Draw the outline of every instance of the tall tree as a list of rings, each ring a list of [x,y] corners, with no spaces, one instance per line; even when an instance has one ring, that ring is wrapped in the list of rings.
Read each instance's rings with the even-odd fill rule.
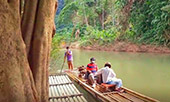
[[[48,70],[49,58],[51,46],[51,42],[54,25],[54,16],[56,0],[24,0],[24,9],[22,19],[21,18],[21,8],[22,8],[20,0],[0,0],[0,27],[1,25],[0,34],[0,91],[0,102],[48,102]]]

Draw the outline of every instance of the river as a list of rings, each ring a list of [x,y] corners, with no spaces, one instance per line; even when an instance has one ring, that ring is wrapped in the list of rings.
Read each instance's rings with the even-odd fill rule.
[[[170,55],[166,54],[148,53],[136,53],[116,52],[97,51],[79,50],[73,50],[74,61],[74,65],[75,67],[79,66],[84,65],[86,66],[90,61],[88,60],[92,57],[96,57],[96,62],[99,68],[103,67],[105,62],[111,62],[112,66],[112,68],[115,72],[117,75],[117,77],[122,79],[123,81],[123,86],[138,92],[156,99],[161,101],[162,102],[169,102],[170,100]],[[61,65],[62,60],[59,60],[59,61]],[[64,68],[67,68],[66,64],[65,64]]]

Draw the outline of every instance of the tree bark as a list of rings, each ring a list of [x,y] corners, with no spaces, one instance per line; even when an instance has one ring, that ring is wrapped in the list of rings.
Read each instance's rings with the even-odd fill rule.
[[[19,1],[12,0],[8,1],[4,0],[0,0],[0,27],[1,25],[0,34],[0,83],[0,102],[38,102],[38,96],[35,87],[32,75],[29,66],[26,54],[25,45],[22,38],[20,26],[20,15],[19,8],[20,4]]]
[[[88,19],[85,8],[85,1],[83,4],[83,9],[84,15],[86,26],[89,26],[88,21]]]
[[[49,60],[51,45],[52,36],[54,24],[54,16],[55,6],[56,0],[25,0],[23,19],[21,20],[20,11],[20,0],[0,0],[0,27],[1,25],[0,34],[0,91],[0,102],[48,102],[48,70]],[[22,25],[21,22],[22,21]]]
[[[52,36],[53,38],[56,32],[55,20],[55,16],[54,14],[54,21],[53,30]],[[56,1],[55,5],[55,9],[54,13],[55,14],[56,14],[58,6],[58,2]]]
[[[24,12],[21,24],[22,26],[21,25],[22,29],[22,33],[23,39],[26,45],[26,48],[27,54],[28,56],[30,51],[31,45],[32,36],[33,32],[35,23],[36,15],[37,10],[38,0],[25,0]]]
[[[32,34],[31,47],[30,46],[29,57],[29,61],[30,65],[33,75],[35,81],[35,85],[39,96],[40,96],[40,101],[43,102],[47,102],[48,100],[48,62],[50,53],[51,45],[50,41],[51,42],[54,24],[54,17],[55,5],[55,1],[53,0],[39,0],[37,7],[36,17],[35,19],[34,30]]]
[[[104,23],[105,17],[104,6],[102,9],[102,20],[101,21],[103,31],[104,29]]]

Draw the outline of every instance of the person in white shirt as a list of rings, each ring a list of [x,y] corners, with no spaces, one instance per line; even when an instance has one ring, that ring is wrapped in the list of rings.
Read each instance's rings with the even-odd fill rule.
[[[110,62],[106,62],[108,63],[105,63],[104,68],[102,68],[95,73],[95,77],[96,76],[100,74],[102,75],[103,84],[104,83],[108,84],[112,84],[116,85],[115,91],[116,90],[120,90],[120,89],[122,85],[122,80],[117,78],[116,79],[116,75],[114,71],[113,70],[112,68],[111,70],[111,66]]]

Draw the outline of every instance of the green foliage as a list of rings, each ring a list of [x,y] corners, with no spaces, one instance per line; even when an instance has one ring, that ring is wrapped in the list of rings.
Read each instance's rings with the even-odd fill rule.
[[[63,37],[55,35],[53,39],[52,40],[52,47],[51,54],[51,58],[55,59],[59,56],[58,53],[60,51],[60,47],[59,47],[61,42],[63,39]]]
[[[126,5],[128,1],[126,0],[115,0],[115,8],[117,9],[121,9]]]
[[[133,8],[131,14],[130,22],[131,22],[134,28],[133,27],[133,32],[135,32],[135,36],[134,34],[135,39],[141,43],[144,43],[142,42],[149,44],[149,43],[156,44],[163,44],[167,43],[167,41],[164,35],[164,32],[169,29],[170,25],[169,27],[170,21],[168,12],[164,11],[161,10],[161,8],[168,4],[168,0],[145,0],[145,2],[144,3],[140,3],[136,1],[133,6]]]
[[[161,8],[162,10],[170,12],[170,4],[168,5],[167,5]]]
[[[59,21],[58,26],[64,25],[62,29],[62,27],[57,30],[57,34],[59,38],[68,43],[70,40],[77,41],[78,39],[72,39],[72,30],[74,26],[76,29],[80,29],[80,37],[79,41],[80,41],[82,46],[87,45],[91,45],[95,43],[102,45],[106,44],[111,43],[115,40],[119,39],[122,40],[128,40],[137,43],[155,44],[162,45],[167,45],[170,41],[170,36],[169,38],[170,30],[170,20],[169,7],[170,3],[169,0],[135,0],[135,2],[127,0],[66,0],[65,3],[66,3],[64,8],[61,12],[58,19]]]
[[[83,34],[82,38],[81,36],[82,45],[90,45],[95,43],[99,43],[97,44],[102,45],[110,43],[116,39],[120,34],[117,30],[116,28],[112,28],[107,30],[100,30],[96,29],[91,26],[88,26],[84,32],[82,32]]]
[[[60,48],[62,44],[64,45],[70,43],[72,34],[72,29],[68,28],[65,28],[61,30],[58,30],[54,37],[53,36],[52,43],[51,57],[50,60],[50,69],[53,69],[58,70],[55,68],[60,68],[61,64],[63,61],[63,54],[61,50],[60,52]]]
[[[66,24],[70,24],[71,20],[70,18],[72,15],[73,13],[74,15],[74,11],[78,9],[76,5],[76,2],[72,2],[66,5],[65,6],[61,12],[58,18],[59,20],[58,21],[58,25],[63,24],[63,23]]]
[[[87,27],[88,25],[95,26],[97,25],[98,27],[101,26],[101,21],[100,21],[102,13],[105,13],[104,21],[106,20],[108,15],[113,13],[112,11],[113,7],[112,2],[113,4],[114,0],[74,0],[68,2],[68,0],[66,0],[66,4],[65,6],[61,12],[58,18],[59,20],[58,26],[60,26],[62,24],[69,24],[71,23],[75,25],[79,24],[82,25],[84,25],[86,22]]]
[[[52,45],[51,58],[55,59],[58,58],[60,50],[60,47],[61,43],[66,43],[64,44],[70,43],[71,38],[72,34],[72,29],[66,28],[65,28],[61,30],[56,33],[52,40]]]

